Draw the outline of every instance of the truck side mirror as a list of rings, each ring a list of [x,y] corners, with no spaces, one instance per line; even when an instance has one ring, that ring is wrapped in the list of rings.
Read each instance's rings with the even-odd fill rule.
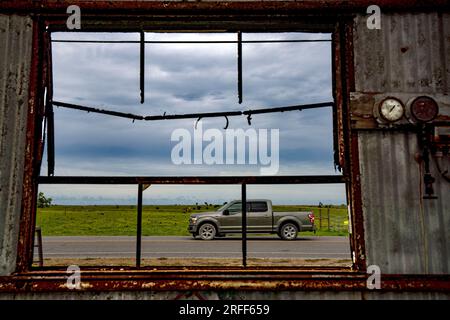
[[[228,209],[226,209],[223,211],[223,215],[227,215],[226,216],[230,214]]]

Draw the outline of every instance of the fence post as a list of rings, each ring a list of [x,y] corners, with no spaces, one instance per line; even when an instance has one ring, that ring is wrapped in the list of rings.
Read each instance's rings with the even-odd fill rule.
[[[321,209],[323,208],[319,208],[319,229],[322,229],[322,211]]]
[[[330,207],[328,207],[327,212],[328,226],[328,231],[330,231]]]

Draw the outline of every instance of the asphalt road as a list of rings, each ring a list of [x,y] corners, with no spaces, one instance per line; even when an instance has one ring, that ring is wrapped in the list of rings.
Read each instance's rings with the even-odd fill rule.
[[[303,236],[294,241],[283,241],[275,236],[250,236],[247,242],[249,257],[258,258],[289,258],[312,259],[328,258],[343,259],[350,259],[349,241],[347,237],[323,237]],[[209,241],[195,240],[191,237],[161,236],[142,237],[142,258],[174,257],[179,258],[241,258],[241,242],[239,237],[228,237]],[[112,258],[135,257],[136,243],[136,237],[113,236],[109,237],[99,236],[83,236],[73,237],[43,237],[43,244],[44,258],[92,258],[105,257]]]

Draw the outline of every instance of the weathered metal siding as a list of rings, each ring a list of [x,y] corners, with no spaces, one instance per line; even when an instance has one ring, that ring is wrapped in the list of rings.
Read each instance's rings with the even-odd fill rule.
[[[368,265],[373,264],[379,265],[383,273],[439,274],[449,273],[450,243],[450,185],[441,178],[434,165],[431,164],[432,175],[437,179],[434,185],[437,200],[423,200],[423,173],[415,158],[419,151],[417,137],[414,133],[403,131],[382,131],[373,130],[359,132],[360,163],[367,261]],[[366,26],[366,17],[357,17],[354,35],[355,83],[356,91],[362,93],[393,93],[391,92],[426,94],[449,94],[450,87],[450,14],[418,13],[414,14],[383,14],[381,30],[369,30]]]
[[[32,23],[30,17],[0,15],[0,143],[0,275],[7,275],[14,271],[16,259],[16,251],[18,239],[18,231],[22,197],[22,186],[24,162],[24,155],[27,117],[28,95],[28,86],[30,73],[31,55]]]
[[[354,37],[355,79],[356,91],[369,93],[378,92],[430,93],[450,93],[450,14],[437,13],[392,14],[382,14],[380,30],[372,30],[367,28],[367,19],[364,15],[356,18]]]
[[[379,265],[383,273],[429,273],[436,274],[449,272],[449,257],[450,233],[448,229],[450,222],[450,199],[448,183],[439,178],[439,173],[432,167],[432,174],[436,178],[435,189],[438,200],[423,200],[423,172],[414,158],[418,152],[417,137],[414,133],[387,132],[360,132],[359,137],[361,168],[361,176],[365,227],[367,263]]]

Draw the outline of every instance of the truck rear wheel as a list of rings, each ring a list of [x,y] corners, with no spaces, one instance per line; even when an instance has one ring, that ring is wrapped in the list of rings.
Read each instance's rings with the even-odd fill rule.
[[[213,224],[209,223],[205,223],[200,226],[198,234],[202,240],[211,240],[215,237],[217,232],[216,228]]]
[[[297,238],[298,231],[298,227],[294,224],[289,222],[284,224],[283,224],[281,228],[280,229],[279,234],[278,234],[281,239],[286,240],[293,240]]]

